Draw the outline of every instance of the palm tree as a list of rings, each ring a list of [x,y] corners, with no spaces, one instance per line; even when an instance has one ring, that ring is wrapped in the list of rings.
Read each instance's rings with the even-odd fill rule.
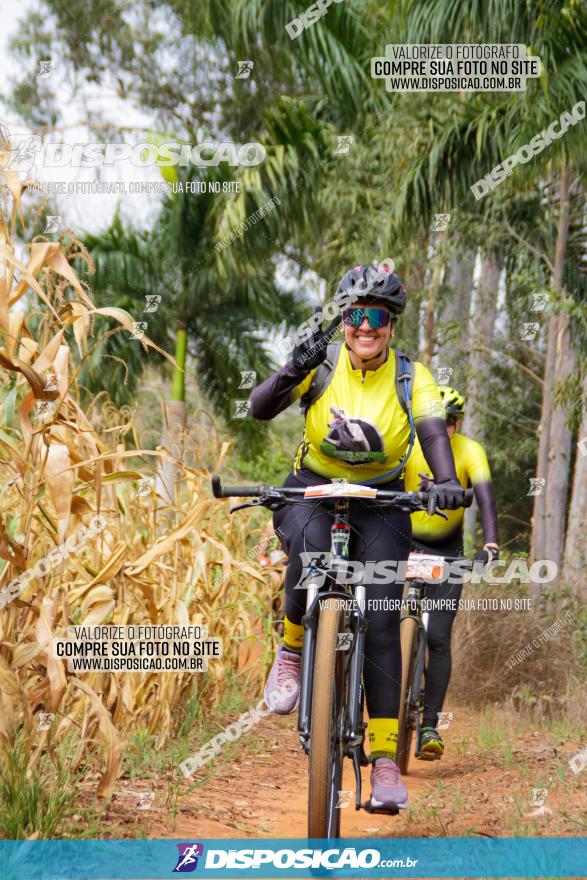
[[[255,59],[255,76],[239,85],[239,94],[250,98],[246,104],[248,124],[273,103],[274,93],[305,97],[311,106],[311,115],[343,127],[352,126],[363,113],[390,104],[385,92],[376,86],[370,76],[370,57],[374,54],[376,33],[383,33],[385,14],[378,3],[353,0],[331,5],[323,16],[294,39],[289,37],[286,25],[300,16],[305,6],[291,0],[174,0],[173,5],[187,33],[202,34],[222,42],[227,53],[234,58]],[[266,78],[271,82],[271,89],[264,88]]]
[[[434,106],[424,101],[421,113],[413,114],[415,157],[405,174],[398,209],[403,213],[417,201],[419,211],[433,210],[432,199],[456,203],[471,201],[470,185],[479,177],[479,167],[488,171],[583,98],[587,81],[585,50],[587,46],[587,12],[584,5],[558,0],[547,0],[539,5],[515,0],[491,0],[485,5],[472,0],[456,3],[451,0],[434,0],[424,5],[409,0],[403,6],[406,42],[464,42],[527,43],[543,59],[545,83],[530,82],[526,93],[478,94],[450,97]],[[558,243],[552,263],[552,288],[560,294],[567,252],[565,226],[568,213],[567,167],[579,168],[584,157],[584,136],[579,126],[571,126],[562,139],[554,142],[517,173],[518,181],[541,175],[559,176],[561,197],[558,226]],[[569,364],[563,353],[567,337],[565,316],[554,313],[551,319],[544,382],[545,390],[541,420],[538,476],[543,475],[548,449],[568,449],[569,435],[562,409],[554,419],[553,389],[568,377]],[[561,458],[557,458],[556,473],[547,476],[549,509],[559,518],[542,531],[540,524],[546,501],[544,495],[535,498],[533,556],[544,556],[546,532],[549,536],[549,558],[561,562],[567,480],[562,477]],[[449,104],[452,109],[450,116],[443,112]]]
[[[166,169],[165,174],[177,191],[166,197],[153,229],[149,234],[125,230],[118,216],[103,236],[89,236],[86,242],[97,268],[91,282],[102,304],[121,305],[132,313],[143,312],[146,296],[155,295],[161,300],[154,318],[141,314],[141,320],[149,320],[147,333],[163,347],[175,337],[175,366],[166,414],[163,443],[175,459],[181,458],[181,437],[186,424],[185,386],[187,355],[194,360],[199,385],[218,413],[231,418],[231,400],[244,396],[238,390],[242,370],[266,375],[274,364],[263,342],[274,327],[299,323],[303,314],[299,300],[276,285],[274,260],[294,237],[302,238],[313,222],[313,206],[327,143],[323,127],[301,110],[297,103],[283,99],[275,104],[265,121],[267,157],[262,166],[240,167],[236,172],[221,165],[211,168]],[[97,347],[93,363],[108,361],[109,368],[83,378],[91,391],[110,386],[118,403],[131,398],[144,362],[138,345],[110,336]],[[249,419],[232,421],[231,425],[249,447],[261,443],[260,426]],[[175,471],[170,464],[160,478],[161,495],[170,501]],[[240,227],[240,233],[227,247],[225,237]],[[121,369],[129,376],[126,386],[120,386]],[[262,218],[256,211],[271,204],[271,208]]]

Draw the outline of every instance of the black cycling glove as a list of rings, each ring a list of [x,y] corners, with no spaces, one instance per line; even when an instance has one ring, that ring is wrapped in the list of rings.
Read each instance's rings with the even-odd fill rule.
[[[499,548],[492,546],[485,546],[484,548],[476,553],[474,559],[477,561],[482,561],[483,565],[487,565],[492,562],[499,559]]]
[[[429,494],[427,511],[429,515],[433,515],[437,509],[444,510],[454,510],[460,507],[466,507],[470,506],[472,502],[472,498],[466,498],[465,491],[458,481],[450,479],[439,483],[434,483],[428,487]]]
[[[341,315],[337,315],[324,332],[318,327],[308,339],[300,343],[294,347],[292,355],[292,361],[295,368],[299,370],[305,370],[309,371],[317,367],[325,360],[327,351],[327,345],[331,340],[335,333],[337,328],[341,321]],[[321,316],[322,312],[321,307],[317,307],[314,312]]]

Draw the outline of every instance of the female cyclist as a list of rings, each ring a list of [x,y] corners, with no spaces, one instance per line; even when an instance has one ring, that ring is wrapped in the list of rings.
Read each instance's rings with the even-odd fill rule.
[[[355,483],[372,484],[403,491],[403,459],[408,448],[410,427],[396,389],[396,360],[388,345],[394,333],[398,317],[405,309],[405,290],[396,274],[369,266],[360,266],[345,273],[334,297],[335,303],[355,303],[343,311],[344,339],[329,384],[306,412],[304,433],[285,486],[305,487],[341,477]],[[367,597],[373,601],[372,608],[390,607],[393,611],[365,610],[368,621],[363,674],[369,719],[372,806],[406,808],[407,792],[395,763],[401,672],[399,624],[403,583],[367,583]],[[306,591],[298,588],[306,554],[329,550],[332,514],[313,503],[286,506],[273,515],[288,557],[285,580],[286,598],[283,646],[279,648],[265,688],[265,699],[279,715],[294,712],[298,702]],[[413,412],[418,439],[435,478],[431,492],[437,507],[452,509],[462,505],[465,494],[457,479],[440,396],[429,370],[415,362],[412,393]],[[318,329],[311,338],[297,345],[289,362],[255,389],[250,396],[253,417],[270,420],[308,391],[317,367],[326,359],[326,346],[341,318],[335,319],[324,333]],[[352,530],[350,550],[351,558],[364,563],[408,559],[411,542],[410,514],[380,509],[368,500],[351,499],[350,508]],[[279,696],[289,684],[291,697]]]

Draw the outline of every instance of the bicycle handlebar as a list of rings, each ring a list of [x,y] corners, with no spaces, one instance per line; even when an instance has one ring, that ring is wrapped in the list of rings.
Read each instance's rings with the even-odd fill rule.
[[[245,486],[241,487],[237,486],[222,487],[220,475],[212,475],[212,489],[214,497],[218,498],[235,497],[233,496],[246,497],[258,497],[271,488],[270,487],[261,485],[253,486]],[[303,490],[298,490],[302,492]]]
[[[220,475],[212,475],[212,489],[214,497],[218,498],[237,497],[260,497],[269,493],[280,495],[284,498],[304,496],[306,491],[305,487],[274,487],[266,485],[248,486],[222,486]],[[375,497],[379,500],[419,502],[424,508],[430,494],[426,491],[412,492],[405,492],[373,488],[378,492]],[[473,489],[466,489],[464,498],[472,500],[473,496]],[[313,499],[305,499],[319,501],[324,499],[317,497]]]

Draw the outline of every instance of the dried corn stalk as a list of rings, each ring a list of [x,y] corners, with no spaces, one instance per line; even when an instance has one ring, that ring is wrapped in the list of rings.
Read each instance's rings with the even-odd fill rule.
[[[239,564],[245,557],[245,523],[227,518],[227,506],[209,500],[207,472],[185,466],[173,530],[157,522],[155,498],[137,494],[137,483],[166,452],[124,447],[122,437],[137,437],[131,416],[104,405],[104,420],[98,429],[81,408],[76,376],[91,339],[110,328],[103,319],[112,317],[127,332],[133,318],[120,308],[96,308],[89,289],[79,279],[70,262],[72,256],[90,258],[68,230],[59,242],[36,241],[17,255],[14,244],[15,223],[25,188],[15,172],[0,171],[8,187],[10,204],[0,215],[0,493],[0,590],[32,566],[98,513],[106,517],[106,528],[44,577],[34,577],[23,593],[0,609],[0,742],[3,751],[12,743],[18,726],[25,727],[33,763],[47,746],[48,735],[37,733],[35,716],[40,710],[60,715],[52,740],[58,742],[75,729],[81,737],[73,768],[98,747],[103,769],[97,793],[109,795],[120,771],[125,739],[138,726],[156,732],[163,739],[172,733],[182,706],[202,681],[201,676],[172,673],[92,673],[73,677],[51,651],[52,640],[70,624],[203,623],[226,644],[223,661],[210,663],[203,702],[217,699],[228,668],[236,668],[240,649],[260,634],[256,621],[271,608],[276,573],[261,577],[254,566]],[[251,685],[258,687],[262,671],[258,665],[247,670]],[[27,324],[32,309],[40,318],[34,337]],[[224,443],[218,453],[218,465],[228,449]],[[161,350],[145,337],[142,344]]]

